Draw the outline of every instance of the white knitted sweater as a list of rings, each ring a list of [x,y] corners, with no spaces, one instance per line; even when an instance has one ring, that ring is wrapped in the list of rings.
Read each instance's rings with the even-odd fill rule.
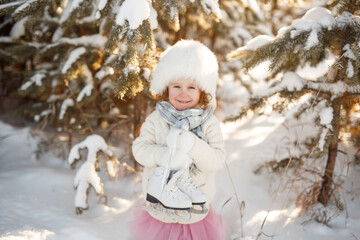
[[[215,193],[215,186],[214,177],[215,173],[223,164],[225,156],[224,144],[220,124],[217,118],[213,114],[202,126],[206,137],[209,143],[206,142],[198,138],[196,138],[194,145],[188,154],[193,160],[200,172],[196,175],[192,175],[192,178],[195,184],[200,187],[207,197],[206,205],[208,209]],[[133,143],[132,150],[135,158],[137,162],[144,166],[144,170],[142,178],[143,182],[143,191],[145,197],[146,195],[147,183],[152,175],[154,167],[157,167],[157,159],[160,159],[166,150],[166,138],[170,129],[170,125],[165,122],[158,111],[154,110],[146,119],[141,128],[140,134]],[[188,224],[197,222],[203,219],[207,214],[198,214],[192,213],[190,221],[179,221],[179,223]],[[164,222],[174,222],[173,218],[168,218],[163,214],[150,214],[155,218]]]

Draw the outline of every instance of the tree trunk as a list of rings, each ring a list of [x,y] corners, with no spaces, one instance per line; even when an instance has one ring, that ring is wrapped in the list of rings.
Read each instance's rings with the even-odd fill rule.
[[[270,15],[271,13],[271,19],[274,19],[274,13],[278,8],[278,0],[272,0],[271,3],[271,10]],[[278,31],[277,27],[273,24],[275,23],[272,23],[271,29],[274,35],[276,36]]]
[[[334,116],[332,121],[333,131],[333,136],[328,148],[328,155],[327,162],[324,175],[323,175],[322,179],[322,184],[319,195],[318,196],[318,202],[322,203],[325,207],[326,206],[332,194],[332,190],[333,176],[336,160],[338,143],[338,139],[340,127],[340,122],[339,124],[340,116],[340,103],[339,99],[335,99],[333,103],[333,116]]]
[[[318,202],[322,203],[325,207],[326,206],[330,197],[331,197],[332,191],[333,174],[336,161],[337,149],[338,142],[334,142],[329,145],[329,149],[327,162],[324,176],[323,177],[322,185],[320,191],[318,198]]]
[[[139,135],[141,126],[143,122],[144,116],[145,107],[144,102],[144,98],[143,94],[145,93],[140,93],[136,95],[134,101],[134,107],[133,130],[133,135],[134,139]],[[131,157],[134,164],[134,168],[136,169],[138,168],[138,164],[136,160],[134,158],[132,154],[131,153]]]
[[[333,173],[336,161],[338,143],[340,127],[340,108],[342,100],[346,99],[346,95],[342,98],[338,98],[333,101],[333,108],[334,112],[333,115],[334,117],[332,122],[333,130],[333,136],[328,149],[328,157],[325,172],[323,178],[322,184],[318,198],[318,202],[319,202],[326,206],[332,194]],[[357,0],[350,0],[347,6],[349,8],[346,10],[353,14],[355,13],[356,9]],[[336,3],[334,1],[328,4]]]

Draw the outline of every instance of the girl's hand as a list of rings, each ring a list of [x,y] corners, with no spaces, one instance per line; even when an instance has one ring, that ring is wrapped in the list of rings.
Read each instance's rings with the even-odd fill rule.
[[[187,153],[191,150],[194,145],[196,136],[192,132],[188,131],[184,131],[178,136],[177,143],[177,149],[186,153]]]
[[[192,160],[186,153],[178,150],[177,149],[171,157],[170,149],[167,149],[159,161],[158,164],[163,167],[167,167],[166,166],[168,163],[169,165],[170,170],[177,170],[189,168],[193,161]],[[168,162],[169,160],[169,164]]]

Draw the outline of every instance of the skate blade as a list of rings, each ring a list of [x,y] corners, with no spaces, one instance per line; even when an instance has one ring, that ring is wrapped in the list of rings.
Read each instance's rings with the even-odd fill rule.
[[[156,204],[151,203],[150,205],[146,206],[141,206],[141,210],[142,209],[150,213],[150,214],[154,214],[158,216],[159,216],[163,215],[164,217],[172,219],[175,222],[184,221],[188,221],[191,219],[191,215],[188,210],[183,211],[179,210],[168,209],[163,207],[164,206],[159,203],[154,203]]]
[[[147,194],[146,199],[148,202],[156,204],[157,203],[159,203],[165,208],[173,210],[189,210],[190,208],[191,207],[183,208],[177,208],[171,207],[164,205],[161,201],[149,194]]]
[[[190,213],[201,214],[206,214],[208,211],[207,207],[204,205],[198,205],[194,206],[191,208],[189,210]],[[198,209],[197,206],[200,206],[201,208],[202,209]]]

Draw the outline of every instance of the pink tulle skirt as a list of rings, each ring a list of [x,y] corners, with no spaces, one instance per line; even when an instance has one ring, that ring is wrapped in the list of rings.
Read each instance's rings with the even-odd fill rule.
[[[146,211],[137,206],[134,212],[134,219],[129,224],[129,228],[132,240],[225,240],[226,234],[224,221],[221,215],[214,212],[211,207],[207,216],[201,221],[191,224],[167,223],[162,222],[154,218]]]

